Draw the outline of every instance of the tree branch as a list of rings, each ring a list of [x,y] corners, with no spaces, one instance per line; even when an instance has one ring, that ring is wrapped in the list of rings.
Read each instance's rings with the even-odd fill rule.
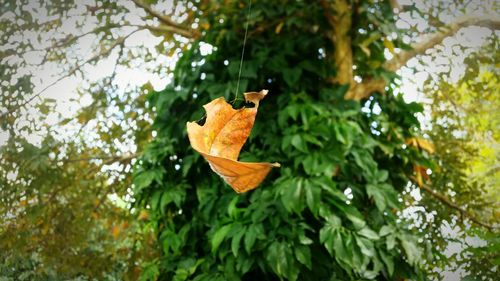
[[[454,23],[444,27],[434,34],[429,36],[421,42],[414,44],[411,50],[401,52],[392,59],[386,62],[384,66],[386,70],[395,71],[403,66],[412,58],[425,53],[428,50],[441,43],[444,39],[457,33],[461,28],[469,26],[476,26],[487,27],[496,30],[500,29],[500,18],[493,19],[480,17],[466,17],[458,20]],[[382,79],[372,79],[370,78],[361,83],[350,82],[351,86],[345,96],[346,99],[359,100],[370,96],[374,92],[379,92],[383,93],[385,90],[386,82]],[[337,78],[339,82],[347,80],[347,76],[352,75],[352,69],[348,75],[345,67],[341,68],[347,73],[338,73],[346,77]],[[351,55],[351,64],[352,62],[352,53]]]
[[[386,81],[382,79],[369,78],[364,81],[360,83],[357,83],[346,93],[345,98],[359,101],[364,98],[369,97],[372,93],[377,92],[383,93],[385,91]]]
[[[477,224],[486,228],[491,231],[497,227],[494,226],[484,222],[480,220],[466,210],[461,207],[455,203],[451,201],[448,197],[442,194],[437,192],[427,185],[424,184],[420,185],[417,184],[420,188],[424,190],[433,197],[443,203],[449,207],[458,211],[462,216],[466,217],[471,221]],[[410,176],[410,178],[413,182],[417,183],[417,181],[414,177]]]
[[[412,50],[404,51],[398,54],[392,59],[386,62],[385,68],[390,71],[395,71],[404,66],[411,58],[425,53],[429,49],[441,43],[444,39],[457,33],[461,28],[471,26],[487,27],[494,30],[500,29],[500,18],[470,17],[464,17],[449,25],[442,27],[439,31],[427,37],[422,41],[412,45]]]
[[[130,160],[138,157],[138,153],[130,153],[132,154],[116,155],[112,155],[92,156],[80,158],[70,159],[68,159],[64,162],[78,162],[82,161],[99,160],[107,160],[102,164],[105,165],[111,164],[115,162],[121,162]]]
[[[174,27],[165,25],[154,26],[144,25],[139,25],[137,26],[142,28],[147,29],[153,32],[164,33],[173,33],[181,35],[188,38],[195,38],[196,36],[194,34],[188,33],[184,31],[180,31],[180,30]]]
[[[163,25],[156,27],[148,27],[149,30],[157,29],[157,31],[165,31],[173,33],[178,34],[187,38],[195,38],[199,36],[198,32],[173,21],[171,18],[158,12],[154,10],[148,5],[140,0],[132,0],[137,6],[143,9],[150,15],[158,19]]]

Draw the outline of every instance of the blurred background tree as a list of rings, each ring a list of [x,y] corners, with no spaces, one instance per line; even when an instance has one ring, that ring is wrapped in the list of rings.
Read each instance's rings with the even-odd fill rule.
[[[405,3],[401,1],[319,1],[311,3],[296,1],[251,1],[217,1],[7,1],[0,9],[1,75],[0,120],[2,141],[0,154],[0,277],[6,280],[88,279],[135,280],[140,274],[144,280],[312,279],[411,279],[440,278],[440,271],[462,269],[472,278],[494,278],[498,264],[498,171],[498,148],[496,108],[497,34],[491,31],[481,53],[471,57],[470,46],[457,44],[468,59],[464,76],[455,82],[453,67],[439,71],[442,75],[433,76],[422,90],[431,99],[427,108],[403,100],[406,70],[425,66],[425,54],[432,53],[469,25],[499,30],[496,1],[470,1]],[[184,122],[201,119],[203,103],[220,96],[233,101],[247,22],[248,38],[241,77],[240,92],[268,88],[271,94],[264,100],[249,143],[240,157],[244,160],[277,160],[283,164],[257,191],[238,196],[211,173],[206,163],[188,146]],[[456,241],[463,245],[462,257],[441,254]],[[419,112],[429,113],[420,130]],[[424,190],[421,200],[415,200],[415,191]],[[466,246],[469,238],[475,237],[476,245]],[[451,229],[459,235],[448,237]],[[421,64],[410,64],[417,57]]]
[[[440,263],[450,268],[461,268],[472,276],[494,281],[497,274],[495,269],[498,265],[500,256],[498,250],[500,246],[497,232],[491,227],[498,224],[500,217],[500,177],[498,164],[499,156],[499,102],[496,97],[498,93],[498,51],[498,37],[493,37],[477,52],[473,53],[465,59],[465,68],[463,74],[454,82],[448,73],[442,73],[436,80],[428,79],[425,88],[426,94],[433,99],[429,107],[430,115],[430,123],[427,132],[435,145],[435,166],[430,176],[431,184],[422,187],[446,195],[440,202],[424,196],[420,204],[428,210],[435,210],[439,215],[424,229],[431,234],[432,244],[435,245],[436,257],[440,257]],[[471,219],[485,226],[489,231],[479,228],[471,227]],[[441,253],[451,252],[447,257]]]
[[[142,2],[120,1],[7,1],[1,5],[1,74],[0,121],[2,138],[0,165],[0,253],[0,276],[27,280],[64,279],[85,276],[91,278],[115,280],[136,280],[143,262],[153,260],[157,253],[154,247],[154,234],[139,220],[147,218],[147,213],[129,209],[132,201],[131,177],[132,165],[144,146],[152,137],[150,126],[154,113],[147,109],[144,93],[152,88],[142,74],[142,81],[128,80],[139,77],[136,73],[145,73],[166,79],[169,68],[165,57],[175,55],[186,42],[182,37],[175,38],[169,26],[152,19],[151,12]],[[181,13],[178,6],[167,3],[163,12],[174,15]],[[155,42],[147,44],[141,41],[145,37]]]

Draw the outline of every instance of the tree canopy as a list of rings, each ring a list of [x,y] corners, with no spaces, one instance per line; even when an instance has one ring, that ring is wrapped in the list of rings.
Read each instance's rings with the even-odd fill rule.
[[[497,109],[498,19],[496,2],[456,1],[449,5],[431,1],[404,5],[402,1],[186,1],[25,1],[9,1],[0,8],[1,73],[0,124],[7,141],[0,145],[0,249],[0,276],[5,279],[51,280],[85,278],[103,280],[225,280],[415,280],[438,279],[443,270],[465,269],[469,278],[495,278],[498,264],[498,126]],[[205,123],[203,105],[222,96],[235,108],[246,107],[242,93],[266,89],[270,92],[260,104],[253,130],[238,159],[245,162],[280,162],[281,168],[273,169],[258,189],[238,195],[214,173],[204,159],[189,144],[185,122]],[[463,44],[458,46],[467,57],[465,73],[453,81],[451,67],[430,78],[422,90],[431,103],[407,102],[401,87],[404,65],[446,45],[445,41],[471,25],[493,30],[479,50]],[[61,113],[61,101],[45,95],[51,88],[70,79],[79,80],[78,93]],[[133,81],[138,73],[148,73],[167,86],[156,87],[145,81]],[[454,239],[465,245],[459,257],[443,254]],[[36,81],[40,73],[54,69],[55,78]],[[458,231],[456,237],[446,237],[445,226]],[[465,242],[471,237],[483,243],[480,247]],[[415,199],[415,192],[422,193],[422,199]]]

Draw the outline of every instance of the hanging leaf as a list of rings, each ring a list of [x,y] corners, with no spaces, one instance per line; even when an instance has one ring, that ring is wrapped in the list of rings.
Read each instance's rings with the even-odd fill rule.
[[[202,155],[209,162],[211,169],[220,176],[238,193],[254,189],[259,185],[270,171],[272,167],[280,167],[279,163],[245,163],[237,161],[241,149],[249,135],[254,123],[260,100],[266,96],[268,90],[263,90],[260,92],[250,92],[244,94],[246,101],[254,103],[256,107],[250,108],[243,108],[236,110],[221,97],[213,100],[204,106],[207,115],[205,124],[202,127],[195,122],[187,122],[187,128],[188,136],[192,147]]]

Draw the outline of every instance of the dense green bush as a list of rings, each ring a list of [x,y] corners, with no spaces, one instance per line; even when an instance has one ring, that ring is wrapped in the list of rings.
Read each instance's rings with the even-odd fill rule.
[[[244,4],[224,4],[201,7],[204,22],[199,23],[210,27],[183,54],[176,67],[173,82],[165,90],[151,93],[149,100],[157,115],[154,126],[157,136],[145,152],[135,176],[135,189],[139,205],[149,207],[163,250],[162,258],[146,270],[145,279],[160,274],[160,280],[276,280],[334,280],[365,279],[394,280],[423,278],[419,265],[422,250],[417,246],[415,234],[407,230],[396,214],[402,207],[398,195],[407,184],[413,162],[420,160],[415,148],[404,148],[405,139],[416,133],[419,126],[414,114],[423,108],[415,103],[408,104],[392,93],[376,94],[361,102],[343,99],[349,86],[330,83],[330,78],[336,76],[336,66],[330,55],[333,47],[328,38],[329,28],[321,5],[293,1],[275,2],[259,1],[252,6],[240,88],[246,91],[270,90],[268,96],[262,101],[252,133],[240,156],[243,161],[278,161],[283,167],[274,170],[260,187],[245,194],[237,194],[209,169],[209,165],[190,147],[186,132],[186,122],[202,118],[204,113],[202,106],[215,98],[223,96],[230,102],[237,97],[235,107],[243,106],[241,93],[236,95],[235,90],[248,10]],[[371,29],[374,23],[383,27],[380,32],[393,32],[392,13],[387,4],[374,5],[375,14],[363,6],[352,30],[353,42],[360,42],[372,35],[354,32],[360,28]],[[358,75],[391,78],[392,73],[369,66],[384,61],[382,40],[370,45],[371,54],[355,49],[354,58]]]

